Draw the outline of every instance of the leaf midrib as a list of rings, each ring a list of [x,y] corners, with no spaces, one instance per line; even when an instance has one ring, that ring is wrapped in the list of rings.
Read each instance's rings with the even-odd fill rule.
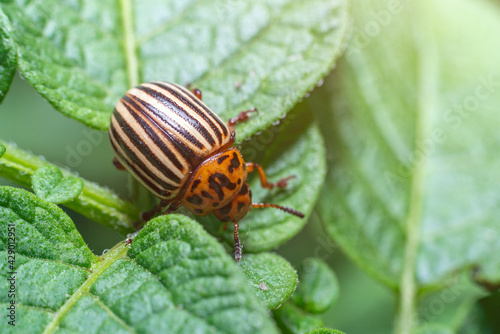
[[[420,225],[422,217],[424,182],[428,153],[424,152],[420,161],[416,161],[414,171],[412,175],[411,184],[410,204],[406,221],[406,232],[407,240],[405,248],[404,265],[400,281],[399,312],[396,321],[396,334],[411,334],[416,320],[416,300],[419,290],[416,277],[416,265],[417,253],[420,242]],[[413,152],[417,150],[417,145],[425,140],[428,126],[428,118],[437,105],[436,100],[438,77],[438,55],[435,47],[436,43],[432,39],[432,33],[428,30],[433,28],[426,25],[423,33],[415,27],[412,31],[412,36],[415,41],[415,47],[417,54],[418,78],[417,77],[418,100],[416,120],[416,132]]]
[[[46,327],[43,334],[48,334],[53,333],[57,330],[58,326],[62,319],[74,306],[82,297],[86,296],[92,286],[95,282],[112,264],[126,255],[128,248],[128,246],[124,243],[107,253],[106,258],[93,269],[93,273],[89,275],[87,279],[71,296],[56,313],[52,320]]]

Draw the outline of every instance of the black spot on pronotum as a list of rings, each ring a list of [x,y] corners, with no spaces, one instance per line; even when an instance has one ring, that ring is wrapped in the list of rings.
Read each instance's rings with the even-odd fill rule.
[[[248,192],[249,188],[247,184],[244,184],[239,193],[242,195],[246,195]]]
[[[203,199],[198,195],[192,195],[194,196],[187,197],[186,200],[191,203],[197,206],[201,205],[203,203]]]
[[[213,207],[218,207],[219,206],[219,202],[214,202],[213,205]]]
[[[217,160],[218,164],[221,164],[225,159],[229,158],[229,155],[225,155],[223,156],[218,158]]]
[[[203,191],[202,190],[201,195],[205,198],[213,199],[213,196],[208,193],[207,191]]]
[[[215,191],[218,195],[219,197],[219,201],[223,201],[224,195],[223,188],[226,188],[230,190],[234,190],[236,188],[236,184],[231,182],[227,176],[221,173],[215,173],[209,177],[209,187]]]
[[[237,182],[238,185],[242,184],[241,183],[241,179],[238,179]]]
[[[235,153],[233,153],[233,158],[229,167],[228,166],[228,171],[231,173],[235,172],[234,171],[234,169],[238,168],[240,165],[240,161],[237,154]]]
[[[192,183],[191,192],[193,192],[196,188],[201,182],[201,181],[197,179],[198,180],[196,180]]]

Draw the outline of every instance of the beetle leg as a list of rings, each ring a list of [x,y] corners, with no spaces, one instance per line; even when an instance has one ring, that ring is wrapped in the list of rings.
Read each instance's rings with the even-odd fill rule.
[[[276,182],[268,182],[267,178],[263,169],[261,166],[255,163],[251,162],[246,162],[247,172],[251,172],[257,170],[261,183],[262,187],[270,189],[272,189],[275,187],[286,187],[288,183],[288,180],[295,178],[295,174],[288,177],[282,179]]]
[[[239,225],[237,222],[233,222],[234,226],[234,240],[235,254],[235,258],[237,261],[239,263],[241,259],[242,250],[239,238]]]
[[[117,158],[114,158],[113,161],[114,166],[119,170],[125,170],[125,167],[119,162]]]
[[[202,94],[201,90],[200,90],[196,88],[194,89],[192,89],[191,91],[201,102],[202,98]]]
[[[164,200],[161,200],[154,208],[141,214],[141,218],[138,222],[134,223],[134,227],[138,230],[142,228],[142,224],[143,225],[159,212],[163,209],[162,208],[168,205],[168,201]],[[163,214],[167,214],[176,209],[175,207],[174,209],[172,204]]]
[[[229,127],[233,127],[238,123],[246,121],[249,117],[248,115],[252,112],[258,112],[257,108],[253,107],[255,108],[248,109],[250,110],[240,112],[240,114],[234,118],[233,118],[228,121],[228,125]]]
[[[191,83],[188,83],[185,87],[191,91],[191,93],[192,93],[200,100],[202,100],[202,94],[201,90],[197,89],[198,88],[191,89]]]

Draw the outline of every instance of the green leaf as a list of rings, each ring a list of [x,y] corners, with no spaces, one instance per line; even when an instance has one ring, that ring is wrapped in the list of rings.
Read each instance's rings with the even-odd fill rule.
[[[4,147],[1,143],[0,146],[0,159],[6,151],[5,145]]]
[[[299,272],[300,283],[293,297],[293,300],[296,305],[302,309],[310,313],[324,313],[337,300],[339,291],[337,279],[332,269],[323,260],[312,258],[308,258],[303,263]]]
[[[95,183],[82,179],[83,183],[83,190],[81,194],[72,201],[63,205],[121,233],[126,234],[134,231],[133,227],[133,222],[138,220],[140,209],[134,204],[119,198],[117,194],[104,187],[100,186]],[[0,144],[7,148],[6,152],[0,160],[0,175],[27,188],[31,188],[32,182],[32,177],[38,169],[49,166],[53,168],[57,168],[42,158],[18,148],[14,145],[0,140]],[[78,176],[64,169],[61,170],[63,177],[70,178],[78,178]]]
[[[475,265],[488,268],[491,279],[500,277],[500,257],[491,255],[500,253],[499,197],[496,180],[500,178],[500,161],[498,155],[500,139],[498,109],[500,102],[500,39],[500,12],[487,2],[462,0],[395,2],[396,6],[385,1],[355,1],[353,12],[358,28],[344,60],[316,106],[316,111],[328,100],[333,114],[318,112],[323,130],[330,134],[327,143],[332,165],[319,205],[326,229],[334,239],[359,265],[386,284],[399,291],[398,333],[409,333],[417,295],[425,288],[439,287],[446,277]],[[369,35],[376,24],[379,34]],[[482,24],[476,24],[479,16]]]
[[[276,188],[272,190],[263,189],[257,175],[251,175],[249,183],[253,196],[253,202],[270,203],[277,204],[295,209],[305,214],[305,218],[300,218],[272,208],[254,209],[247,214],[240,222],[240,236],[245,252],[258,252],[270,250],[282,244],[297,234],[304,226],[315,204],[322,186],[326,172],[325,159],[325,151],[323,139],[316,124],[312,123],[312,115],[302,103],[297,109],[281,122],[280,126],[267,129],[257,137],[253,137],[242,145],[241,151],[245,160],[259,163],[264,169],[269,180],[273,182],[292,175],[296,177],[289,181],[287,187],[283,189]],[[207,229],[217,236],[222,233],[225,240],[232,246],[233,242],[233,234],[231,228],[226,231],[222,231],[220,222],[213,217],[195,218],[199,221],[204,222]]]
[[[185,216],[177,215],[164,216],[150,221],[134,240],[131,246],[121,243],[99,258],[92,254],[65,213],[55,205],[46,202],[23,190],[7,187],[0,187],[1,260],[0,271],[0,288],[8,292],[10,275],[8,249],[13,249],[8,242],[7,227],[14,227],[15,243],[15,279],[16,332],[37,333],[69,332],[82,333],[100,333],[110,331],[114,333],[277,333],[265,309],[259,302],[233,260],[225,252],[222,246],[195,222]],[[0,295],[0,306],[4,309],[11,304],[9,297],[5,293]],[[0,323],[0,332],[9,332],[11,328],[4,319]]]
[[[323,325],[323,320],[318,316],[309,314],[296,307],[295,305],[289,302],[287,302],[278,309],[273,312],[276,321],[278,325],[284,334],[301,334],[315,329]]]
[[[16,49],[11,30],[12,28],[9,21],[7,17],[4,13],[0,11],[0,81],[0,103],[7,93],[10,86],[15,73],[16,65]]]
[[[169,290],[170,298],[175,305],[183,307],[178,312],[170,315],[168,319],[178,326],[183,324],[180,319],[201,325],[205,319],[206,330],[215,330],[215,332],[235,332],[240,333],[275,332],[274,326],[268,319],[266,310],[261,306],[234,262],[217,240],[208,235],[198,223],[184,216],[174,214],[153,219],[140,232],[133,242],[128,254],[137,264],[148,270]],[[102,285],[115,286],[114,279],[105,279]],[[115,294],[109,294],[110,299],[120,301]],[[141,327],[149,324],[141,322]]]
[[[267,308],[272,309],[278,307],[290,297],[296,288],[298,282],[298,278],[294,269],[288,261],[278,255],[270,253],[263,253],[254,255],[246,255],[240,263],[240,267],[253,288],[254,292],[260,300]]]
[[[185,84],[190,83],[203,90],[206,103],[225,118],[236,115],[240,111],[254,106],[262,109],[260,116],[238,128],[238,139],[243,139],[277,121],[329,71],[342,50],[348,26],[346,1],[315,0],[311,1],[280,1],[260,0],[248,2],[222,2],[212,1],[180,2],[172,0],[163,2],[124,0],[120,2],[95,1],[91,3],[51,0],[15,1],[2,1],[1,8],[10,19],[18,56],[18,69],[28,82],[60,112],[94,128],[104,130],[108,128],[110,115],[116,102],[129,88],[145,81],[164,80]]]
[[[315,329],[308,332],[305,334],[343,334],[345,333],[338,330],[326,328],[317,328],[319,329]]]
[[[51,166],[45,166],[47,167],[42,167],[36,170],[32,177],[32,184],[35,194],[40,198],[51,203],[58,204],[73,200],[80,195],[83,189],[83,182],[81,179],[73,177],[63,177],[62,173],[57,167]]]

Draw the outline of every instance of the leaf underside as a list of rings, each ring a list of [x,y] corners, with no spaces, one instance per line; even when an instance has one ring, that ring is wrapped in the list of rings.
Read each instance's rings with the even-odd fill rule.
[[[398,12],[390,15],[390,28],[382,29],[380,34],[370,39],[364,30],[374,14],[387,9],[384,1],[357,2],[354,9],[357,31],[336,73],[314,103],[329,103],[333,114],[320,113],[322,129],[330,134],[326,142],[332,165],[319,204],[319,210],[329,233],[357,263],[378,278],[394,288],[404,286],[414,291],[442,284],[444,279],[456,271],[476,266],[493,281],[500,281],[500,258],[491,255],[500,253],[499,197],[496,179],[500,178],[500,160],[495,152],[499,151],[500,136],[497,112],[500,101],[500,69],[496,60],[500,58],[500,26],[499,13],[484,2],[452,1],[424,1],[400,4]],[[481,17],[482,25],[476,25],[476,17]]]

